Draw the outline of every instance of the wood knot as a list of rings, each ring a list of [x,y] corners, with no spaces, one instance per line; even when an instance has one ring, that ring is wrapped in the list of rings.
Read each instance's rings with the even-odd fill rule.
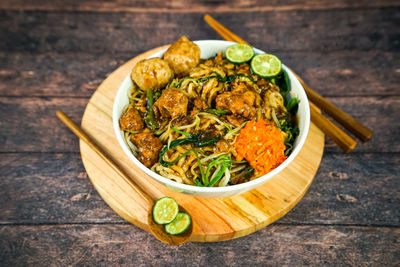
[[[336,197],[339,201],[344,202],[350,203],[354,203],[358,201],[358,199],[352,196],[345,194],[337,194]]]
[[[339,172],[333,171],[328,173],[329,177],[333,178],[337,178],[341,180],[344,180],[349,178],[348,174],[346,173]]]
[[[77,177],[79,179],[86,179],[88,177],[86,172],[80,172]]]
[[[70,198],[70,200],[74,202],[77,201],[84,201],[90,199],[91,195],[90,193],[79,193],[75,195]]]

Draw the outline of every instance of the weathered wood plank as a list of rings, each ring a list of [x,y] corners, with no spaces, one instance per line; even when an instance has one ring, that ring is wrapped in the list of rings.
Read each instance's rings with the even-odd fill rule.
[[[0,127],[2,130],[0,133],[0,152],[78,152],[79,150],[77,138],[55,117],[55,112],[59,109],[64,110],[74,121],[79,122],[88,101],[86,98],[55,98],[51,97],[47,98],[27,97],[0,97],[0,110],[1,114]],[[400,152],[400,136],[398,132],[400,125],[398,118],[400,103],[400,96],[392,96],[390,97],[349,97],[327,98],[331,101],[363,123],[374,131],[374,136],[368,143],[360,144],[356,147],[355,152]],[[328,151],[341,152],[327,137],[327,146],[324,151]]]
[[[14,53],[0,52],[0,62],[2,62],[0,69],[0,95],[5,96],[61,96],[84,97],[90,97],[107,75],[129,59],[129,55],[119,54],[109,54],[73,53],[53,53],[33,54],[26,52],[18,52]]]
[[[55,115],[57,110],[63,110],[74,121],[79,124],[88,100],[87,98],[45,98],[14,97],[10,98],[0,98],[0,112],[1,116],[0,125],[1,130],[0,135],[0,152],[56,152],[60,151],[67,152],[79,152],[78,138],[73,134],[66,127]]]
[[[365,154],[357,153],[353,154],[333,153],[326,153],[323,158],[320,167],[314,180],[308,192],[298,205],[286,216],[281,219],[278,223],[289,223],[300,224],[304,223],[339,224],[384,225],[393,225],[400,226],[400,196],[397,189],[400,188],[400,180],[398,176],[400,172],[400,154]]]
[[[35,54],[27,52],[0,52],[0,60],[2,64],[0,70],[0,96],[58,96],[89,97],[96,89],[106,76],[117,68],[123,63],[141,52],[142,46],[139,42],[130,53],[111,54],[78,52],[64,53],[56,53],[50,52]],[[278,52],[277,54],[284,62],[298,73],[316,90],[324,96],[363,96],[400,95],[399,85],[400,81],[400,52],[384,52],[375,50],[366,52],[362,51],[335,51],[331,53],[309,52]]]
[[[4,204],[0,205],[0,224],[27,223],[54,223],[95,222],[99,223],[112,222],[125,222],[117,214],[108,207],[98,194],[89,180],[81,161],[80,154],[76,153],[62,154],[44,154],[38,153],[24,154],[2,154],[0,161],[1,179],[0,183],[1,187],[0,202]]]
[[[187,35],[192,39],[221,39],[203,20],[204,13],[183,13],[178,16],[172,13],[150,13],[146,12],[130,13],[108,13],[32,12],[0,11],[0,50],[7,51],[59,51],[89,51],[99,53],[106,52],[132,52],[139,42],[143,50],[158,46],[175,41],[182,35]],[[398,30],[398,22],[400,18],[398,7],[375,9],[345,9],[317,11],[245,12],[239,16],[235,13],[227,13],[215,14],[216,18],[233,30],[239,35],[257,47],[269,47],[271,52],[282,51],[304,51],[369,50],[378,49],[386,51],[398,51],[400,44],[400,34]]]
[[[271,226],[245,237],[225,242],[215,243],[187,243],[178,247],[170,247],[158,241],[148,233],[129,225],[62,225],[58,226],[0,226],[0,260],[6,266],[38,265],[43,266],[76,265],[81,266],[189,266],[292,266],[304,265],[319,266],[329,265],[370,266],[398,266],[400,262],[400,247],[398,241],[400,237],[400,230],[395,228],[343,227],[295,226]]]
[[[364,98],[354,97],[343,98],[339,97],[327,98],[333,103],[346,112],[364,124],[374,132],[372,139],[365,143],[359,141],[354,151],[355,152],[398,152],[400,148],[400,136],[399,132],[400,126],[400,122],[398,114],[400,113],[400,97],[368,97]],[[329,151],[342,152],[336,144],[331,139],[325,138],[326,142],[325,151]],[[397,104],[391,105],[392,101]],[[381,150],[379,147],[386,147]]]
[[[112,211],[99,196],[87,177],[78,153],[61,154],[27,153],[2,154],[0,161],[0,203],[5,203],[0,206],[0,224],[43,224],[66,223],[124,223],[125,221]],[[298,205],[277,223],[282,224],[320,224],[400,226],[400,197],[398,193],[400,186],[400,180],[397,176],[400,171],[400,154],[346,154],[326,153],[316,177],[308,192]]]
[[[144,0],[136,1],[124,0],[120,1],[88,0],[81,1],[79,0],[74,0],[66,2],[61,0],[57,0],[50,2],[43,0],[4,0],[0,2],[0,9],[13,10],[32,10],[61,11],[68,11],[121,12],[142,12],[146,11],[157,12],[210,12],[211,9],[214,12],[232,12],[267,11],[317,9],[357,8],[386,7],[399,6],[398,2],[389,0],[383,1],[370,1],[366,0],[358,1],[350,1],[342,0],[338,1],[320,0],[309,1],[301,0],[269,1],[267,2],[260,0],[252,1],[248,0],[244,1],[234,0],[229,2],[220,0],[214,1],[198,1],[192,0],[188,1],[180,0],[169,0],[165,1],[159,0]]]

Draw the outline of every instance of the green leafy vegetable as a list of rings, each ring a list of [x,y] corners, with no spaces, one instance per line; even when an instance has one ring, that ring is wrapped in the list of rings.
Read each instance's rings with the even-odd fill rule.
[[[285,156],[288,156],[291,152],[293,148],[293,144],[296,138],[299,134],[299,128],[292,122],[287,119],[288,117],[289,116],[285,116],[281,122],[279,126],[279,127],[281,130],[281,131],[285,132],[287,136],[286,137],[284,143],[286,147],[285,153],[284,151]]]
[[[146,108],[147,114],[144,119],[145,122],[148,127],[149,128],[154,132],[159,126],[157,122],[155,121],[153,109],[154,100],[152,88],[151,90],[150,88],[146,90],[147,102],[147,106]]]
[[[298,109],[298,105],[300,101],[299,99],[295,97],[291,98],[290,94],[291,88],[291,84],[289,76],[287,72],[284,69],[273,81],[279,88],[282,96],[284,100],[284,104],[289,114],[281,118],[280,117],[278,128],[279,126],[280,130],[286,133],[286,137],[284,143],[286,147],[285,156],[288,156],[291,152],[293,148],[293,144],[296,138],[299,134],[299,129],[292,119],[297,113]]]
[[[274,83],[279,87],[280,91],[281,94],[284,100],[284,103],[286,107],[286,105],[289,99],[288,99],[290,95],[291,87],[290,79],[287,72],[284,69],[275,79],[271,80]]]
[[[205,173],[206,179],[204,180],[208,181],[209,179],[209,173],[212,167],[220,165],[220,168],[216,175],[212,179],[209,183],[205,184],[205,185],[210,187],[214,185],[221,179],[224,174],[226,169],[229,168],[229,170],[232,166],[232,160],[230,156],[231,155],[221,155],[215,160],[209,163],[208,168],[207,166],[206,175]]]
[[[203,185],[197,178],[195,181],[196,185],[203,187]]]
[[[191,134],[186,132],[181,131],[173,127],[171,127],[172,130],[183,135],[190,137]]]
[[[228,155],[224,155],[220,156],[215,160],[211,162],[210,163],[207,168],[206,175],[207,181],[208,179],[208,175],[207,171],[211,170],[212,167],[216,165],[220,165],[220,168],[216,175],[212,179],[206,186],[212,186],[216,184],[222,177],[224,174],[226,169],[229,168],[229,171],[232,167],[232,160],[230,156]]]
[[[245,179],[248,180],[249,180],[254,173],[254,169],[253,167],[249,167],[246,171],[245,175]]]
[[[194,142],[194,146],[197,147],[213,146],[221,139],[217,137],[212,137],[214,138],[208,138],[196,139],[198,140]]]
[[[155,101],[161,96],[161,92],[159,91],[158,91],[154,94],[153,99],[153,101]]]
[[[163,160],[163,157],[167,150],[173,148],[177,146],[188,144],[192,144],[196,147],[200,147],[211,146],[215,145],[220,139],[215,137],[211,138],[201,138],[203,134],[199,134],[195,135],[190,133],[186,133],[184,134],[188,137],[181,139],[177,139],[171,142],[169,146],[169,147],[165,145],[161,151],[159,155],[159,162],[160,162],[162,166],[167,167],[174,164],[180,159],[190,153],[194,151],[195,150],[190,150],[181,155],[180,157],[172,162],[168,162]]]
[[[298,109],[298,105],[300,101],[298,98],[294,97],[295,98],[291,98],[287,103],[286,107],[288,112],[289,112],[293,115],[295,115],[296,114]]]
[[[205,112],[219,116],[224,115],[230,112],[225,110],[211,109],[207,109],[203,111],[205,111]]]

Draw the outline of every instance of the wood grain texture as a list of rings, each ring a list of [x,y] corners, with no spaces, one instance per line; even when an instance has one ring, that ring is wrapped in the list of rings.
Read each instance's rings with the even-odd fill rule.
[[[0,96],[27,96],[51,97],[49,96],[63,97],[67,96],[74,97],[89,97],[106,77],[110,73],[129,58],[126,54],[99,54],[82,52],[62,53],[57,53],[51,52],[38,54],[34,54],[27,52],[18,52],[14,53],[0,52],[0,60],[2,63],[0,69]]]
[[[83,224],[87,223],[112,224],[128,224],[112,210],[111,210],[94,189],[88,178],[78,153],[57,154],[53,153],[20,153],[6,154],[2,153],[0,157],[0,203],[5,203],[0,206],[0,224]],[[400,225],[400,210],[398,206],[400,202],[398,191],[400,187],[400,180],[397,175],[400,171],[400,153],[393,153],[371,154],[355,153],[346,155],[342,153],[325,153],[321,165],[309,190],[300,202],[285,216],[274,224],[295,225],[303,224],[334,225],[363,225],[390,226],[394,227]]]
[[[400,264],[399,245],[400,229],[391,228],[348,227],[334,226],[329,227],[311,226],[272,226],[259,231],[255,234],[227,242],[211,243],[187,243],[178,247],[171,247],[157,241],[150,234],[130,225],[61,225],[59,226],[0,226],[0,261],[6,266],[23,266],[27,265],[54,266],[133,266],[250,266],[279,266],[283,265],[292,266],[320,266],[324,265],[343,266],[396,266]]]
[[[109,53],[71,52],[62,53],[48,52],[41,53],[17,52],[0,52],[0,96],[20,96],[89,97],[106,77],[109,74],[124,62],[138,54],[144,49],[143,44],[135,42],[131,52],[118,53],[114,54]],[[399,85],[400,81],[400,52],[366,51],[348,51],[344,50],[327,53],[315,52],[281,51],[277,53],[284,63],[300,74],[308,84],[324,96],[359,96],[363,97],[370,96],[387,96],[400,95]]]
[[[361,1],[350,1],[342,0],[338,1],[320,0],[300,0],[270,1],[266,2],[261,0],[252,1],[248,0],[243,1],[237,0],[227,2],[222,0],[212,1],[199,1],[191,0],[187,1],[181,0],[169,0],[165,1],[159,0],[141,0],[137,1],[127,0],[117,1],[93,0],[74,0],[66,2],[61,0],[55,0],[50,3],[44,0],[4,0],[0,2],[0,9],[13,10],[27,10],[68,11],[117,12],[141,12],[145,11],[152,12],[173,12],[175,13],[202,12],[229,12],[269,11],[316,9],[359,8],[369,8],[394,7],[400,5],[395,1],[386,0],[374,1],[363,0]]]
[[[399,226],[400,222],[400,208],[399,210],[400,196],[397,189],[400,188],[400,179],[397,178],[400,171],[400,154],[369,153],[367,154],[355,153],[345,154],[341,153],[325,153],[323,160],[309,192],[296,207],[292,210],[290,214],[278,222],[282,223],[305,224],[311,222],[314,224],[331,224],[378,225]]]
[[[0,152],[78,152],[78,145],[77,138],[71,133],[59,122],[55,116],[55,112],[59,109],[64,110],[75,122],[79,122],[88,101],[88,98],[34,97],[25,97],[0,97],[0,111],[2,115],[2,120],[0,120]],[[358,145],[353,152],[400,152],[400,136],[398,132],[400,125],[398,118],[400,111],[400,96],[385,96],[381,97],[330,97],[327,99],[363,123],[374,131],[375,135],[369,142]],[[340,149],[331,141],[327,137],[325,151],[336,152],[340,152]],[[26,133],[30,133],[28,139]]]
[[[22,153],[14,154],[0,154],[0,161],[0,192],[0,212],[1,224],[11,224],[76,223],[88,222],[107,223],[122,222],[119,216],[106,206],[89,181],[78,153],[61,154],[51,153],[47,154],[37,153],[28,154]]]
[[[316,106],[310,101],[310,113],[311,121],[327,136],[344,152],[347,153],[353,151],[357,143],[356,140],[351,137],[346,133],[342,131],[339,127],[326,117],[321,114]]]
[[[146,12],[132,13],[94,13],[80,12],[76,13],[66,12],[30,12],[0,11],[0,50],[5,51],[57,52],[76,51],[90,51],[96,53],[107,52],[111,53],[122,52],[131,52],[139,41],[143,51],[176,41],[180,36],[185,35],[194,40],[207,39],[221,39],[208,25],[203,22],[203,13],[183,13],[178,16],[168,13],[155,14]],[[398,51],[400,46],[398,29],[399,13],[400,7],[375,9],[345,9],[318,11],[247,12],[239,16],[235,13],[210,14],[224,25],[228,25],[241,37],[254,45],[272,52],[283,51],[317,51],[360,50],[367,51],[376,49],[384,51]]]
[[[77,152],[78,142],[73,134],[65,134],[66,130],[61,122],[55,116],[55,112],[60,109],[68,112],[74,121],[80,122],[85,106],[88,100],[87,98],[48,98],[44,97],[38,98],[20,97],[0,98],[0,112],[2,116],[0,123],[1,132],[0,133],[0,152],[56,152],[60,151],[67,152]]]

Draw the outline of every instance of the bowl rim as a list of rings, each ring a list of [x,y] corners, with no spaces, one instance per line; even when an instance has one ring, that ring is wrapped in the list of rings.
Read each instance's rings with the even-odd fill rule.
[[[282,67],[289,75],[290,80],[293,81],[300,90],[296,93],[302,95],[302,99],[305,99],[305,112],[302,116],[305,120],[304,130],[300,134],[297,145],[287,159],[272,171],[258,178],[239,184],[220,187],[203,187],[179,183],[164,177],[148,168],[135,157],[121,136],[121,132],[124,133],[119,128],[119,118],[117,115],[119,111],[116,103],[117,103],[121,96],[122,92],[122,87],[126,79],[130,78],[130,73],[124,78],[119,87],[114,99],[112,117],[114,131],[116,135],[119,144],[127,156],[143,171],[149,176],[159,182],[164,186],[175,188],[182,190],[200,193],[224,193],[232,191],[242,191],[248,188],[254,188],[264,183],[269,180],[284,169],[296,158],[303,146],[308,135],[310,126],[310,113],[309,102],[305,90],[299,81],[288,67],[282,63]],[[199,45],[205,45],[218,44],[223,45],[236,44],[236,42],[217,40],[198,40],[193,42]],[[168,49],[166,48],[149,56],[148,58],[155,57],[156,54],[162,54]],[[256,53],[265,53],[263,50],[253,47]]]

